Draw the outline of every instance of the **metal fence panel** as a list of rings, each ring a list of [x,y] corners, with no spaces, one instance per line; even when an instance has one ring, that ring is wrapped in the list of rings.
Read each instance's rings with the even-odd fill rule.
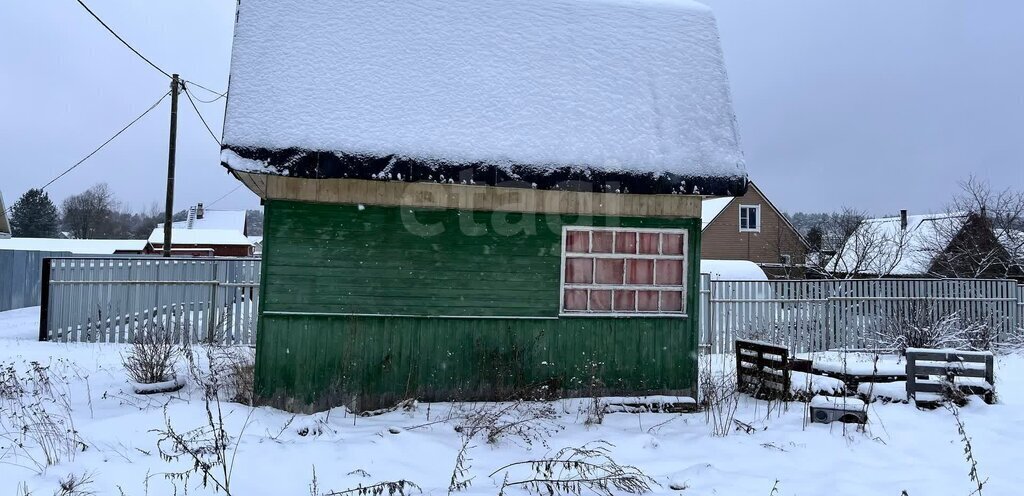
[[[940,279],[791,280],[751,281],[714,281],[702,276],[701,285],[702,307],[701,336],[703,347],[714,353],[730,353],[736,338],[761,340],[786,345],[792,352],[815,351],[840,348],[855,349],[877,348],[885,342],[881,335],[888,326],[917,319],[934,320],[955,314],[966,322],[984,324],[993,331],[996,340],[1002,340],[1024,325],[1024,286],[1008,280]]]
[[[5,250],[0,250],[0,312],[15,309],[40,305],[40,287],[41,279],[40,270],[44,259],[48,257],[71,255],[66,252]]]
[[[230,344],[254,344],[259,296],[260,259],[248,258],[69,257],[48,259],[47,303],[42,310],[40,338],[54,341],[131,342],[138,331],[158,327],[169,330],[177,342],[215,341]]]

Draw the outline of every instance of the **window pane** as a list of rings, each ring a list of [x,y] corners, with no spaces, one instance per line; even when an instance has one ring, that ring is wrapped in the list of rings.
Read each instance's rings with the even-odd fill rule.
[[[612,291],[606,290],[590,290],[590,311],[611,311],[612,307],[611,303],[612,297]]]
[[[615,232],[615,253],[625,253],[636,254],[636,232]]]
[[[748,214],[748,224],[750,229],[757,229],[759,220],[758,217],[758,209],[754,208],[750,208]]]
[[[613,245],[613,233],[608,231],[593,231],[593,253],[611,253]]]
[[[678,312],[682,311],[682,293],[677,291],[661,291],[661,312]]]
[[[581,283],[588,284],[593,282],[593,259],[585,258],[566,258],[566,264],[565,283]]]
[[[566,253],[587,253],[589,250],[589,241],[590,233],[583,231],[568,231],[566,237]]]
[[[596,270],[595,283],[602,284],[622,284],[624,273],[624,259],[596,259]]]
[[[658,291],[638,291],[637,298],[637,311],[659,311]]]
[[[632,290],[614,290],[614,311],[635,311],[636,308],[635,303],[636,292]]]
[[[639,233],[639,253],[644,254],[659,254],[659,235],[656,233]]]
[[[662,234],[662,254],[669,255],[683,255],[683,234]]]
[[[679,260],[656,260],[656,279],[655,284],[660,285],[682,285],[682,262]]]
[[[653,284],[654,280],[654,260],[631,259],[627,261],[626,284]]]
[[[587,310],[587,302],[588,296],[586,290],[576,290],[570,289],[564,291],[564,308],[567,310]]]

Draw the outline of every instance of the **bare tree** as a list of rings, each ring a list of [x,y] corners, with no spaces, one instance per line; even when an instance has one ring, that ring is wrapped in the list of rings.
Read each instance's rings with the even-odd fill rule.
[[[69,231],[72,237],[79,239],[100,238],[109,237],[110,226],[117,204],[113,194],[105,183],[98,183],[82,193],[68,197],[62,202],[63,223],[65,229]]]
[[[961,191],[951,200],[946,213],[940,220],[936,220],[921,241],[922,249],[930,259],[928,272],[935,276],[973,278],[1019,278],[1024,276],[1021,263],[1024,258],[1024,234],[1021,229],[1024,225],[1024,192],[1008,189],[994,190],[989,183],[971,177],[960,183]]]
[[[833,278],[876,277],[887,277],[912,255],[910,248],[911,232],[901,226],[900,219],[896,218],[878,219],[866,219],[864,212],[844,207],[841,212],[829,215],[819,227],[822,234],[822,253],[833,254],[830,259],[821,263],[821,272]]]

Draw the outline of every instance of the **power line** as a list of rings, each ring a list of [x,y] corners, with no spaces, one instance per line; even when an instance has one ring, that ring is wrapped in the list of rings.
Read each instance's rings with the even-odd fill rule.
[[[205,119],[197,107],[187,86],[183,84],[183,91],[187,97],[191,105],[200,119],[203,124],[211,136],[217,143],[218,145],[222,145],[220,141],[205,120]]]
[[[94,155],[125,131],[141,119],[160,104],[170,93],[169,91],[162,95],[158,101],[157,101],[142,113],[126,125],[88,154],[70,167],[38,189],[43,190],[76,168]],[[9,213],[14,205],[7,209]]]
[[[207,207],[211,207],[236,191],[244,184],[240,183],[237,186],[227,193],[223,195],[209,204]]]
[[[167,77],[171,78],[170,74],[159,67],[143,55],[120,36],[99,17],[81,0],[77,0],[80,5],[94,18],[116,38],[138,56],[155,69]]]
[[[202,103],[211,103],[216,101],[226,96],[227,91],[223,92],[217,92],[199,84],[189,80],[186,80],[185,82],[192,85],[211,93],[217,96],[214,99],[207,101],[202,100],[197,97],[195,98]]]

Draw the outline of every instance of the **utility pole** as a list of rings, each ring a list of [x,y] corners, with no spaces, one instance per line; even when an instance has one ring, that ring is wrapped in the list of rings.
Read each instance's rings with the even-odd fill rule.
[[[171,87],[171,106],[167,172],[167,176],[164,227],[164,237],[162,251],[162,257],[170,257],[171,252],[174,186],[177,118],[178,94],[180,86],[179,79],[179,74],[172,74]]]

